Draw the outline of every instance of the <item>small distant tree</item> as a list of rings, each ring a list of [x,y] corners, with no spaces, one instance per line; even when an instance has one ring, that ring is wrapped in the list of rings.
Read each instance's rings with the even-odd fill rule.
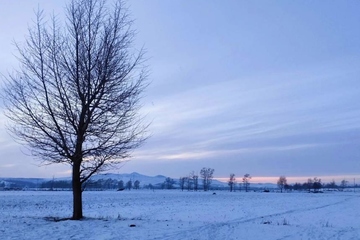
[[[126,184],[126,188],[129,190],[131,190],[132,186],[132,182],[130,179]]]
[[[149,184],[145,184],[143,185],[143,189],[145,189],[154,190],[155,188],[150,182]]]
[[[335,181],[333,180],[324,186],[326,186],[326,188],[331,189],[337,189],[338,186],[337,186]]]
[[[320,179],[316,177],[313,179],[313,186],[314,192],[318,192],[322,187],[321,179]]]
[[[169,177],[168,177],[165,179],[164,186],[166,189],[171,189],[175,188],[173,186],[175,183],[175,181]]]
[[[332,188],[337,188],[336,182],[333,180],[329,183],[329,186]]]
[[[188,176],[186,179],[186,186],[188,191],[192,190],[193,184],[193,180],[191,176]]]
[[[280,176],[277,182],[277,184],[281,192],[282,193],[285,186],[286,184],[287,186],[287,180],[285,176]]]
[[[125,187],[124,188],[124,184],[123,180],[120,180],[118,183],[118,188],[119,190],[123,190]]]
[[[198,189],[198,178],[199,178],[197,174],[196,175],[194,171],[193,171],[189,173],[189,175],[186,180],[188,190],[192,190],[197,191]]]
[[[136,189],[136,190],[140,188],[140,181],[138,180],[137,179],[134,183],[134,189]]]
[[[199,186],[198,182],[199,176],[195,174],[192,175],[194,187],[194,191],[198,191],[198,186]]]
[[[292,186],[288,184],[285,184],[284,186],[284,190],[287,191],[291,191],[292,190]]]
[[[250,185],[250,181],[251,177],[250,174],[245,174],[242,180],[243,180],[243,184],[246,192],[250,191],[249,190]]]
[[[302,184],[297,182],[293,185],[293,189],[297,191],[299,191],[303,189]]]
[[[312,179],[310,177],[305,184],[305,185],[308,190],[308,192],[311,192],[311,190],[313,187],[313,183],[314,183]]]
[[[230,178],[229,179],[228,184],[230,188],[230,192],[232,192],[234,189],[236,182],[235,174],[231,173],[233,174],[230,174]]]
[[[214,169],[210,168],[205,168],[205,167],[201,169],[200,174],[201,177],[203,182],[203,187],[204,191],[208,191],[210,188],[211,183],[213,178]]]
[[[180,177],[179,180],[179,185],[181,190],[183,191],[185,186],[186,178],[187,177]]]
[[[343,179],[340,184],[341,189],[342,191],[347,187],[348,181],[347,181],[344,179]]]

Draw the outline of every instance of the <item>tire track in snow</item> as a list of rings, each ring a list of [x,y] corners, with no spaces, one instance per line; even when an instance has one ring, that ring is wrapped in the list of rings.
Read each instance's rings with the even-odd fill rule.
[[[351,199],[359,197],[357,196],[351,196],[353,197],[349,197],[340,201],[315,207],[308,208],[296,209],[286,211],[278,213],[270,214],[252,218],[244,220],[240,219],[237,219],[226,222],[231,224],[236,223],[246,223],[251,222],[256,220],[260,220],[263,218],[272,217],[276,217],[288,214],[294,213],[298,213],[316,210],[328,207],[337,205],[345,202]]]
[[[264,215],[246,219],[242,218],[238,218],[236,219],[223,222],[213,223],[209,223],[199,227],[196,227],[184,230],[177,231],[172,233],[157,237],[153,238],[153,240],[168,239],[195,239],[196,233],[201,232],[203,236],[208,235],[208,237],[212,237],[210,235],[216,234],[216,229],[223,227],[231,227],[231,225],[236,225],[244,223],[249,223],[266,218],[271,218],[294,213],[300,213],[305,212],[312,211],[325,208],[338,205],[346,202],[350,200],[355,198],[359,198],[359,196],[351,196],[336,202],[331,203],[319,206],[307,208],[300,208],[285,211],[271,214]],[[336,235],[338,236],[343,234],[345,230],[343,229]],[[289,238],[292,236],[286,235],[278,240]],[[224,231],[228,233],[230,231]]]

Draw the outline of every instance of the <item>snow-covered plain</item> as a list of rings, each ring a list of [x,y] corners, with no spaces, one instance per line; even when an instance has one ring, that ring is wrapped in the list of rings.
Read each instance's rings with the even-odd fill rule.
[[[217,191],[215,196],[212,192],[187,192],[163,190],[152,191],[148,190],[114,192],[109,191],[99,192],[84,192],[84,214],[86,218],[81,221],[53,221],[54,218],[65,218],[71,215],[72,203],[71,192],[0,192],[0,239],[247,239],[251,240],[294,239],[309,239],[313,240],[322,239],[360,239],[360,193],[342,192],[336,192],[319,194],[303,193],[287,193],[237,192],[233,193]],[[135,227],[129,226],[135,223]]]

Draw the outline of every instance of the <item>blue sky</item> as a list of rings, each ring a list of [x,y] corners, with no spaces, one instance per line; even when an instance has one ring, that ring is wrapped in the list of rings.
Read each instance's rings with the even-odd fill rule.
[[[199,170],[204,166],[215,168],[215,177],[225,177],[234,172],[238,177],[248,172],[255,177],[277,177],[281,175],[296,177],[316,176],[325,178],[346,177],[360,177],[360,46],[360,1],[216,1],[144,0],[127,2],[132,15],[136,20],[133,27],[138,31],[135,48],[146,47],[151,83],[145,94],[142,111],[152,123],[149,130],[152,136],[143,147],[134,151],[134,158],[115,172],[138,172],[150,175],[160,174],[177,177]],[[33,10],[39,5],[49,12],[61,13],[64,3],[44,0],[22,0],[15,3],[8,1],[0,8],[0,15],[3,19],[0,23],[2,53],[0,57],[0,72],[5,73],[17,65],[11,40],[23,41],[28,25],[34,17]],[[68,175],[69,166],[55,166],[37,167],[38,161],[22,153],[22,148],[11,139],[2,124],[0,131],[0,150],[3,156],[0,161],[0,176],[57,177]],[[1,122],[7,121],[1,116]]]

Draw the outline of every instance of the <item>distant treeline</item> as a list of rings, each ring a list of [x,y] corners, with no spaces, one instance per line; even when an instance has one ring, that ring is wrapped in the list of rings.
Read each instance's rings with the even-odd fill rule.
[[[109,178],[111,179],[103,179],[95,180],[97,181],[91,180],[87,181],[84,185],[84,190],[100,191],[101,190],[122,190],[129,189],[127,190],[136,189],[140,189],[140,181],[138,180],[133,181],[131,180],[126,181],[113,179]],[[41,189],[58,190],[72,189],[72,182],[70,181],[59,181],[54,180],[50,181],[44,182],[39,186]],[[143,186],[144,189],[148,186]]]
[[[359,184],[350,184],[349,181],[343,180],[338,184],[334,181],[327,183],[322,183],[321,179],[317,178],[309,178],[306,182],[300,183],[288,184],[285,176],[280,176],[277,184],[278,188],[268,188],[250,187],[250,175],[246,174],[237,182],[234,174],[231,174],[228,182],[228,186],[211,186],[211,184],[213,169],[209,169],[211,174],[206,175],[208,178],[204,182],[204,177],[200,175],[202,181],[198,181],[198,176],[191,172],[189,176],[177,178],[176,180],[168,177],[162,183],[152,184],[143,184],[138,180],[127,180],[127,181],[112,179],[111,178],[107,179],[89,180],[84,185],[84,190],[88,191],[115,190],[124,191],[122,190],[140,189],[148,189],[152,190],[157,189],[178,189],[190,191],[206,190],[219,190],[242,191],[273,191],[280,190],[281,192],[300,191],[319,192],[323,190],[333,191],[331,190],[341,191],[347,188],[359,188]],[[58,180],[54,179],[47,181],[29,181],[18,179],[10,179],[12,180],[0,181],[0,190],[54,190],[72,190],[72,182],[69,180]]]
[[[103,190],[122,190],[141,189],[139,188],[148,189],[165,189],[165,182],[163,183],[143,185],[141,187],[141,182],[138,180],[133,181],[131,180],[126,181],[113,179],[109,179],[89,180],[84,185],[84,190],[98,191]],[[57,180],[55,179],[47,181],[41,181],[35,182],[16,180],[12,179],[7,181],[0,182],[0,190],[25,190],[29,189],[42,190],[72,190],[72,180]]]
[[[277,184],[280,190],[284,189],[286,191],[309,191],[318,192],[321,190],[329,190],[327,191],[336,190],[343,190],[347,188],[357,188],[360,186],[357,184],[350,185],[348,181],[344,180],[340,181],[340,184],[336,184],[334,180],[328,183],[322,183],[321,179],[320,179],[316,177],[312,179],[310,177],[306,182],[302,183],[287,184],[286,182],[286,178],[284,177],[280,177]],[[285,183],[283,182],[283,178],[285,178]]]

